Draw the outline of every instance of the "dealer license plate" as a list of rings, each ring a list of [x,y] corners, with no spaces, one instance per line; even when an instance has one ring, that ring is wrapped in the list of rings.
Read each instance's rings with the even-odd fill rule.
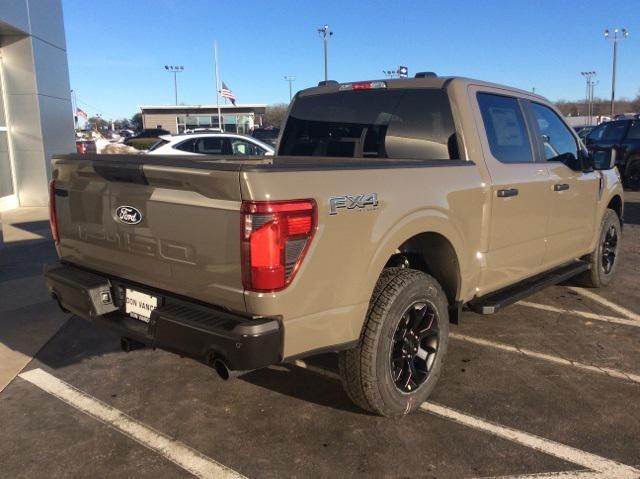
[[[130,316],[136,319],[146,322],[150,322],[151,312],[158,307],[158,297],[150,295],[132,289],[126,288],[125,301],[125,312]]]

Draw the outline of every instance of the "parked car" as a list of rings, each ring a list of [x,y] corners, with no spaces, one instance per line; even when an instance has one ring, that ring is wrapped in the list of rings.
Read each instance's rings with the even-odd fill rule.
[[[623,184],[627,187],[634,190],[640,190],[640,119],[634,118],[632,119],[615,120],[600,125],[592,130],[586,138],[586,143],[587,147],[590,151],[594,151],[610,150],[615,152],[616,164],[619,170],[623,180]]]
[[[118,133],[120,137],[120,138],[125,139],[129,138],[135,135],[135,133],[133,130],[129,129],[120,129]]]
[[[147,153],[153,155],[164,155],[168,154],[177,155],[247,155],[252,156],[263,155],[270,156],[274,154],[274,149],[270,146],[254,138],[237,134],[225,133],[191,133],[180,135],[164,135],[149,149]]]
[[[144,344],[198,359],[212,366],[224,378],[291,359],[329,351],[339,351],[339,370],[348,395],[358,406],[383,416],[400,417],[418,408],[432,392],[441,373],[448,342],[449,322],[459,322],[463,306],[488,315],[541,289],[572,277],[590,287],[603,287],[612,282],[620,263],[623,191],[609,150],[588,153],[555,106],[537,94],[465,78],[441,78],[426,74],[417,78],[347,83],[328,82],[295,95],[275,156],[258,161],[244,157],[157,157],[153,155],[121,155],[116,162],[101,156],[54,156],[50,222],[60,262],[48,266],[44,274],[48,290],[64,309],[117,332],[126,351]]]
[[[265,128],[255,128],[252,133],[251,136],[263,142],[275,147],[276,145],[280,130],[277,128],[272,128],[269,127]]]
[[[146,150],[157,142],[160,136],[170,134],[170,132],[166,130],[158,128],[150,128],[148,129],[143,129],[138,133],[132,136],[125,139],[123,143],[127,145],[142,150]]]
[[[97,151],[96,143],[94,140],[80,139],[76,139],[76,149],[77,153],[82,154],[95,154]]]

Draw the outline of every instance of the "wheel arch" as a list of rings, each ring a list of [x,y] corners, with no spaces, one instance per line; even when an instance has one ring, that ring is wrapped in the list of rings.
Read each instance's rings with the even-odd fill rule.
[[[439,281],[446,293],[448,302],[452,304],[464,295],[464,281],[466,266],[462,252],[467,250],[469,246],[465,244],[464,236],[455,228],[455,224],[444,212],[432,211],[427,214],[423,211],[421,215],[417,217],[417,212],[400,222],[381,244],[372,261],[365,279],[367,283],[365,289],[368,293],[370,298],[379,277],[386,266],[401,266],[402,256],[408,256],[409,266],[427,273]]]
[[[403,266],[422,271],[434,277],[440,284],[445,292],[449,304],[453,304],[460,295],[461,277],[459,260],[453,244],[441,233],[431,231],[417,234],[400,244],[384,266]]]
[[[624,206],[623,201],[620,195],[616,194],[608,201],[607,208],[615,211],[622,225],[623,219],[623,210]]]

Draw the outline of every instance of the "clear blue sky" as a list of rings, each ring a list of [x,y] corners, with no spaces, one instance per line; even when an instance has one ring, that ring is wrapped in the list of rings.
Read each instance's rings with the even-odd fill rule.
[[[584,98],[585,85],[580,71],[597,70],[596,96],[609,97],[611,80],[611,43],[603,38],[604,28],[627,27],[631,36],[619,44],[617,96],[635,97],[640,89],[640,1],[636,0],[485,0],[412,0],[321,0],[221,1],[173,0],[110,0],[106,2],[63,0],[71,83],[77,93],[79,106],[92,115],[101,112],[105,118],[131,117],[139,105],[173,104],[173,76],[164,71],[164,64],[184,65],[185,71],[179,75],[179,102],[187,104],[208,104],[215,103],[213,41],[219,42],[221,76],[241,103],[275,103],[288,101],[288,87],[283,75],[296,75],[296,90],[315,85],[323,77],[322,48],[316,29],[327,22],[335,33],[329,47],[329,78],[342,81],[383,77],[382,70],[407,64],[411,75],[417,71],[434,71],[441,75],[461,75],[535,90],[552,100]]]

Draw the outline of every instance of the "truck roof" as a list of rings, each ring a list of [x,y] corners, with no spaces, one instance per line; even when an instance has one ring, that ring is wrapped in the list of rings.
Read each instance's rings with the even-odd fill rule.
[[[441,76],[427,76],[415,78],[389,79],[361,80],[340,83],[331,80],[325,84],[323,84],[300,91],[296,96],[304,96],[339,92],[342,85],[357,83],[384,82],[387,89],[439,88],[443,88],[452,83],[459,83],[463,84],[484,86],[509,90],[517,93],[539,98],[546,101],[545,98],[532,92],[523,90],[513,87],[465,77],[453,76],[439,77]]]

